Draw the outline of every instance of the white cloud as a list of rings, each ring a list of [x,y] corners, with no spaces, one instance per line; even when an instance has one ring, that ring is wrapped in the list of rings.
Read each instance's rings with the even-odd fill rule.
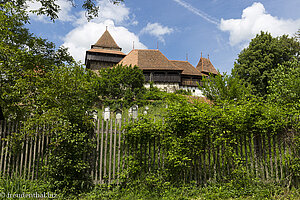
[[[229,19],[227,20],[221,19],[221,23],[219,27],[222,31],[228,31],[230,34],[230,43],[232,46],[239,45],[243,47],[257,34],[261,31],[267,31],[271,33],[274,37],[286,34],[292,35],[299,29],[300,25],[300,19],[296,20],[286,19],[280,19],[271,15],[267,13],[262,3],[253,3],[253,5],[244,9],[242,14],[241,19]]]
[[[58,20],[66,22],[74,21],[76,18],[71,12],[73,6],[72,5],[70,1],[64,0],[57,0],[56,4],[60,6],[59,7]],[[37,15],[33,13],[30,12],[30,16],[33,20],[40,21],[45,23],[50,22],[49,17],[48,17],[44,15]],[[28,7],[27,10],[30,11],[36,10],[40,8],[41,7],[41,3],[36,1],[31,2],[30,0],[29,2],[27,2]]]
[[[119,26],[115,26],[113,20],[106,20],[105,22],[97,23],[93,22],[89,22],[81,26],[79,26],[74,29],[65,36],[63,46],[68,47],[71,54],[77,61],[82,60],[80,61],[84,62],[85,54],[86,50],[89,50],[92,44],[95,44],[105,30],[107,25],[109,30],[109,31],[112,36],[118,45],[122,48],[122,52],[127,53],[132,50],[133,46],[133,40],[136,49],[146,49],[147,47],[139,41],[139,37],[132,33],[127,29],[123,27]]]
[[[195,14],[199,16],[208,22],[210,22],[210,23],[218,25],[219,23],[219,21],[213,17],[202,11],[194,7],[190,4],[189,4],[186,2],[182,0],[172,0],[174,1],[188,10]]]
[[[86,49],[88,51],[93,43],[94,45],[104,32],[107,26],[110,33],[118,45],[122,48],[122,52],[127,53],[133,49],[133,42],[136,49],[145,49],[147,48],[144,44],[139,41],[139,37],[135,34],[131,32],[123,26],[117,25],[115,24],[122,24],[127,21],[130,21],[130,10],[124,4],[114,5],[107,0],[103,0],[97,3],[100,7],[100,13],[98,18],[92,19],[89,23],[86,18],[84,11],[80,12],[77,19],[73,24],[76,27],[68,33],[63,39],[63,46],[68,47],[70,53],[75,59],[75,60],[84,62]],[[134,24],[137,24],[138,22],[134,20]]]
[[[148,23],[146,27],[145,27],[141,30],[140,34],[148,34],[152,35],[156,37],[161,41],[164,42],[163,36],[167,34],[170,34],[175,30],[166,26],[164,26],[158,23]]]

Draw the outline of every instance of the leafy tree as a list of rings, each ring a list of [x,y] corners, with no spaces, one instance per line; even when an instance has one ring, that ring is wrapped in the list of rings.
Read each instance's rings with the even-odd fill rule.
[[[89,136],[93,133],[93,126],[91,118],[86,115],[86,111],[92,108],[98,96],[98,77],[92,72],[76,64],[65,49],[55,50],[54,44],[50,43],[43,39],[33,36],[23,25],[29,20],[26,12],[10,3],[0,4],[0,40],[0,106],[3,108],[6,118],[12,120],[16,119],[23,122],[24,128],[21,133],[11,133],[10,139],[14,140],[13,144],[22,144],[26,138],[34,136],[38,127],[49,127],[50,130],[45,133],[50,137],[51,142],[49,145],[48,154],[49,162],[46,169],[47,177],[51,183],[53,190],[59,190],[66,194],[71,193],[78,193],[87,188],[90,184],[90,179],[86,173],[89,168],[89,161],[83,159],[85,154],[87,156],[93,146]]]
[[[192,95],[192,92],[190,90],[178,89],[180,90],[176,90],[175,93],[176,94],[188,95]]]
[[[0,78],[0,105],[3,109],[4,115],[14,115],[14,117],[27,115],[22,111],[21,107],[24,107],[28,104],[21,101],[21,91],[26,91],[25,88],[20,88],[15,85],[22,80],[27,81],[30,83],[34,81],[37,77],[32,74],[36,74],[53,70],[53,65],[62,65],[65,63],[73,64],[74,62],[73,58],[68,54],[66,49],[62,48],[56,50],[54,44],[43,39],[35,36],[28,31],[28,29],[24,28],[24,24],[28,23],[28,16],[24,10],[14,6],[10,3],[0,4],[0,70],[1,77]],[[25,86],[28,88],[30,84],[25,83]],[[27,95],[31,94],[29,91]]]
[[[271,70],[278,68],[278,64],[283,64],[286,62],[291,60],[294,56],[298,56],[300,51],[300,46],[298,41],[294,38],[290,38],[286,35],[281,36],[276,38],[272,37],[270,33],[262,32],[252,39],[248,47],[243,50],[239,55],[237,60],[234,65],[233,74],[234,76],[238,75],[241,79],[252,85],[256,93],[260,96],[265,96],[267,93],[267,88],[270,81],[274,75]]]
[[[39,15],[44,15],[48,16],[52,20],[54,20],[58,18],[58,14],[60,10],[60,6],[58,5],[56,0],[35,0],[35,2],[38,2],[42,5],[39,9],[31,11]],[[86,10],[86,16],[88,20],[89,20],[95,17],[98,17],[99,10],[100,10],[99,6],[96,5],[97,1],[98,0],[86,0],[82,1],[78,0],[64,0],[67,1],[75,7],[79,4]],[[4,0],[0,2],[1,4],[5,4],[10,2],[12,3],[17,7],[22,8],[26,8],[28,2],[33,2],[30,0]],[[108,0],[111,2],[115,4],[117,4],[121,2],[123,2],[123,0]]]
[[[99,93],[102,97],[104,103],[113,104],[118,102],[123,104],[124,106],[133,104],[132,103],[134,99],[135,101],[139,93],[144,91],[144,77],[142,72],[137,66],[131,67],[133,66],[127,66],[117,65],[116,67],[110,68],[101,69],[99,72],[99,83],[102,87],[99,87]]]
[[[300,29],[296,32],[295,36],[297,40],[298,39],[299,42],[300,38]]]
[[[289,107],[293,107],[297,106],[299,110],[300,102],[300,63],[299,59],[294,58],[294,59],[288,62],[278,66],[279,67],[273,70],[274,77],[273,75],[272,80],[270,80],[268,90],[269,90],[269,94],[268,96],[270,101],[275,102],[276,102],[281,105],[288,105]]]
[[[199,87],[203,92],[204,96],[205,96],[211,100],[218,102],[225,100],[241,100],[250,95],[251,93],[251,88],[244,82],[236,76],[235,76],[224,74],[223,76],[221,75],[211,76],[208,78],[204,78],[203,81],[203,86],[199,86]]]

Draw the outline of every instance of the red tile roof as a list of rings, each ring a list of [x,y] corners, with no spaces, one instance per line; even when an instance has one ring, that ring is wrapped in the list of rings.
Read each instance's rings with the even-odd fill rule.
[[[211,73],[216,75],[219,74],[219,73],[212,64],[210,60],[206,58],[201,57],[198,64],[196,68],[201,72],[204,73]]]
[[[185,75],[202,76],[208,76],[205,74],[203,74],[191,64],[187,61],[171,60],[169,60],[179,68],[183,70],[182,74]]]
[[[159,50],[139,49],[134,49],[125,57],[119,62],[119,64],[126,65],[135,65],[139,67],[140,69],[145,70],[165,70],[182,71],[182,69],[181,69],[176,66],[165,57]]]

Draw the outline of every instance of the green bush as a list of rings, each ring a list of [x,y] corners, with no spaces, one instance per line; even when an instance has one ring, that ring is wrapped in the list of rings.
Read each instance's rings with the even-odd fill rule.
[[[176,90],[175,93],[176,94],[188,95],[192,95],[192,94],[191,90],[178,89],[180,90]]]
[[[8,194],[12,195],[29,194],[34,194],[38,193],[39,194],[43,194],[45,191],[46,195],[48,192],[52,193],[51,191],[49,182],[48,182],[41,180],[29,180],[24,177],[15,175],[11,175],[11,176],[0,177],[0,194],[3,194],[8,195]]]

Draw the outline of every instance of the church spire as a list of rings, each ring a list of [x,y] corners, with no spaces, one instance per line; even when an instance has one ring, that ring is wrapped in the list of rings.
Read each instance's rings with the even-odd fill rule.
[[[110,49],[117,50],[121,51],[122,50],[117,44],[107,29],[109,28],[106,25],[106,29],[105,31],[102,35],[94,45],[92,45],[92,49],[93,48]]]

